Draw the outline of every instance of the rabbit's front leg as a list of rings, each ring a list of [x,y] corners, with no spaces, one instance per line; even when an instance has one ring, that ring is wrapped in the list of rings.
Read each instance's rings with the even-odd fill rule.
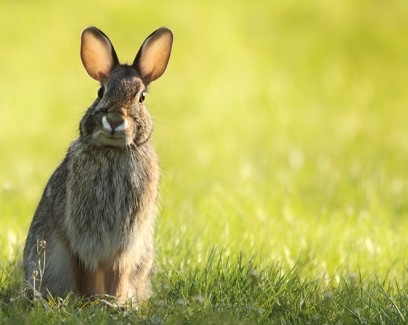
[[[92,270],[88,268],[77,258],[72,258],[72,263],[74,283],[74,290],[76,294],[84,295],[89,297],[106,293],[105,282],[105,272],[103,268],[99,265],[96,270]]]
[[[106,293],[111,296],[118,297],[118,303],[125,303],[128,298],[130,298],[129,286],[129,282],[130,270],[127,264],[120,260],[115,262],[113,267],[109,267],[105,268],[105,285]]]

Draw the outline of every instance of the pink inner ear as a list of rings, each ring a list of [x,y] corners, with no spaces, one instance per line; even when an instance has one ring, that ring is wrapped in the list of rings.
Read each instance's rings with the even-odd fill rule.
[[[171,52],[172,42],[173,37],[171,31],[163,28],[158,30],[149,37],[143,44],[135,60],[134,64],[137,68],[144,82],[149,83],[159,78],[164,72],[167,66]]]
[[[115,63],[115,60],[113,56],[113,48],[109,40],[102,34],[98,31],[90,30],[85,30],[82,35],[81,54],[81,58],[84,66],[89,75],[93,78],[99,81],[106,79]]]

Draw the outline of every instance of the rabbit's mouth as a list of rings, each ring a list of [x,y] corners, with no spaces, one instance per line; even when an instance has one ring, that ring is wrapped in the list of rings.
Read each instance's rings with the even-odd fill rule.
[[[117,116],[113,113],[109,119],[106,115],[102,119],[102,126],[93,131],[92,137],[95,141],[97,145],[101,146],[105,146],[123,148],[127,147],[128,137],[126,131],[128,127],[127,121],[123,119],[122,115],[117,114]]]
[[[127,144],[126,137],[125,135],[118,132],[111,133],[107,134],[101,130],[97,130],[93,135],[93,139],[96,140],[97,144],[100,146],[105,146],[116,147],[125,148]]]

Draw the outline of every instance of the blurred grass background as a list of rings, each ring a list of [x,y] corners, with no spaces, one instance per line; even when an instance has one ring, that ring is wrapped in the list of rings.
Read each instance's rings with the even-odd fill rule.
[[[154,142],[162,162],[161,211],[157,225],[158,266],[199,265],[214,245],[228,254],[256,251],[266,265],[278,261],[290,267],[303,255],[307,255],[316,274],[333,276],[350,271],[385,275],[388,271],[401,279],[406,272],[408,237],[408,141],[408,93],[408,1],[253,1],[194,2],[182,0],[170,1],[101,1],[97,3],[82,1],[17,1],[3,0],[0,4],[0,37],[2,46],[0,61],[0,260],[16,259],[20,258],[29,223],[46,182],[63,157],[70,142],[76,137],[79,120],[95,98],[98,85],[86,74],[79,57],[79,33],[87,25],[95,25],[109,35],[122,62],[131,62],[145,37],[162,25],[170,26],[175,34],[174,48],[168,69],[162,78],[152,85],[146,103],[155,122]]]

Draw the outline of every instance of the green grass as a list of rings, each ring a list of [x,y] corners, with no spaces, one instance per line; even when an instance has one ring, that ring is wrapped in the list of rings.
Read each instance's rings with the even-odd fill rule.
[[[0,252],[0,324],[78,324],[126,324],[131,323],[154,324],[403,324],[408,323],[408,110],[408,3],[404,1],[314,1],[190,2],[186,0],[127,3],[73,1],[69,4],[57,1],[5,1],[0,2],[0,38],[2,46],[0,65]],[[79,33],[86,25],[96,25],[110,36],[121,60],[131,61],[144,38],[157,27],[168,24],[175,32],[175,43],[169,67],[164,76],[152,86],[146,102],[155,122],[154,141],[162,166],[161,209],[157,224],[157,269],[154,279],[155,295],[136,312],[129,309],[120,310],[70,297],[63,300],[39,300],[32,305],[20,294],[22,249],[32,215],[47,180],[63,157],[70,142],[76,137],[79,120],[96,95],[97,84],[88,77],[79,60]]]

